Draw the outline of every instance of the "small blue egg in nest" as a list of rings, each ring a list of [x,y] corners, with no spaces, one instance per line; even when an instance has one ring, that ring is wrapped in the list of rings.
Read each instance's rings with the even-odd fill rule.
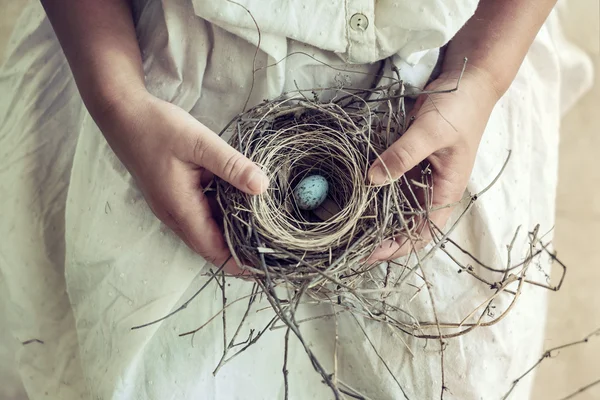
[[[327,179],[320,175],[310,175],[301,180],[294,189],[294,198],[299,209],[308,211],[313,210],[320,206],[325,200],[328,194],[329,186]]]

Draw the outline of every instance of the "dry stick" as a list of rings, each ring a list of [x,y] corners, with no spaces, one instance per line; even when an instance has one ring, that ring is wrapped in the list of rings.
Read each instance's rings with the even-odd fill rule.
[[[419,95],[425,95],[451,93],[458,90],[467,65],[468,59],[464,58],[463,66],[455,87],[450,89],[429,91],[421,90],[407,94],[404,89],[405,85],[403,81],[399,78],[399,74],[397,73],[398,77],[387,76],[361,72],[357,71],[351,71],[335,67],[326,63],[307,53],[299,51],[291,53],[274,63],[254,70],[257,72],[262,69],[265,69],[276,65],[293,55],[303,55],[314,60],[315,61],[336,71],[347,72],[369,76],[373,76],[380,80],[384,78],[391,80],[393,83],[387,86],[390,88],[400,83],[402,89],[398,95],[395,95],[373,99],[369,99],[361,98],[362,101],[367,102],[384,102],[382,101],[401,99],[407,97]],[[371,92],[381,91],[382,87],[377,86],[370,90],[368,89],[362,89],[344,88],[348,91]],[[335,103],[338,104],[355,95],[349,94],[336,100]],[[298,91],[308,92],[312,92],[316,90],[323,90],[323,88],[311,88],[302,90],[298,89]],[[397,69],[394,65],[391,69],[397,72]]]
[[[363,395],[357,394],[354,393],[344,389],[345,388],[340,388],[340,391],[341,393],[346,395],[353,399],[361,400],[365,400],[365,398]]]
[[[356,314],[376,322],[384,322],[388,324],[392,324],[394,328],[413,337],[423,339],[439,339],[440,335],[435,335],[417,334],[408,330],[410,329],[415,329],[416,325],[410,325],[396,320],[387,315],[388,320],[384,321],[372,314],[368,314],[356,309],[351,309],[342,305],[335,304],[336,307],[341,307],[346,311]],[[453,328],[468,327],[468,329],[455,333],[441,335],[445,339],[458,337],[464,335],[478,327],[488,327],[497,323],[503,319],[513,307],[516,302],[514,298],[509,306],[500,316],[489,322],[467,323],[462,324],[458,323],[440,322],[439,325],[444,328]],[[437,328],[437,324],[434,322],[422,322],[417,323],[419,328]],[[524,281],[521,279],[515,279],[520,282]],[[517,291],[517,298],[519,294]]]
[[[424,338],[437,339],[437,336],[433,336],[429,337],[416,335],[409,330],[410,329],[414,330],[415,326],[410,326],[397,321],[389,316],[387,316],[387,321],[383,321],[382,319],[377,317],[371,313],[368,313],[368,311],[363,311],[355,309],[351,309],[350,307],[339,304],[334,304],[335,307],[340,307],[344,310],[352,314],[356,314],[366,319],[381,323],[384,322],[388,325],[392,326],[396,329],[408,335],[419,338]],[[414,356],[414,354],[410,353]]]
[[[398,332],[396,332],[390,324],[386,324],[392,335],[396,335],[396,337],[400,340],[407,350],[413,359],[415,358],[415,355],[412,350]]]
[[[439,323],[427,323],[421,322],[421,326],[425,325],[438,327],[438,325],[444,326],[446,328],[453,327],[458,328],[462,326],[468,326],[472,328],[450,335],[442,335],[446,338],[459,336],[479,326],[490,326],[496,323],[502,319],[514,305],[517,302],[515,297],[509,306],[498,318],[486,323],[482,323],[481,319],[485,313],[489,306],[489,302],[492,298],[482,305],[487,305],[486,308],[480,317],[478,322],[475,324],[467,324],[463,322],[462,324]],[[415,337],[430,338],[439,339],[439,335],[417,335],[413,333],[409,333],[399,326],[395,325],[396,328]],[[524,280],[523,277],[515,277],[511,275],[511,281],[518,280],[520,281],[518,292],[511,293],[518,297]],[[497,284],[496,289],[500,291],[506,290],[506,285]],[[533,258],[530,255],[527,259],[529,264]],[[379,322],[384,322],[379,319],[374,319]],[[523,273],[527,271],[524,269]],[[508,282],[502,282],[506,284]],[[358,293],[361,290],[357,290]]]
[[[376,346],[374,345],[366,332],[354,314],[350,313],[350,314],[354,319],[356,323],[359,327],[372,348],[375,353],[397,385],[403,394],[406,400],[410,400],[408,396],[392,371],[388,365],[380,354],[377,350]]]
[[[521,293],[522,288],[525,280],[521,277],[520,279],[515,279],[519,281],[517,291],[508,307],[503,312],[500,316],[488,322],[482,322],[482,318],[487,309],[483,312],[476,324],[462,324],[462,326],[470,326],[466,329],[453,334],[435,335],[423,335],[411,333],[408,333],[417,338],[432,339],[446,338],[451,338],[461,336],[480,326],[491,326],[502,320],[514,306]],[[437,327],[439,326],[460,328],[461,325],[457,324],[433,322],[429,323],[421,322],[419,327],[432,326]],[[520,272],[524,275],[526,272],[526,267]],[[396,327],[401,330],[404,331],[401,327]],[[498,290],[503,290],[503,288],[499,288]],[[531,258],[529,258],[529,262],[531,262]]]
[[[447,239],[457,226],[459,222],[466,213],[477,199],[483,195],[492,187],[493,187],[503,173],[511,157],[512,151],[513,150],[509,150],[507,157],[501,169],[492,182],[481,191],[475,195],[471,196],[470,200],[467,206],[463,212],[457,220],[445,234],[441,237],[439,242],[433,248],[428,251],[423,260],[424,261],[431,257],[440,245]]]
[[[464,271],[475,278],[476,279],[485,284],[491,287],[493,283],[481,277],[476,273],[474,272],[472,267],[470,268],[466,266],[465,266],[452,255],[445,247],[441,247],[442,251],[456,264],[458,265],[460,269],[459,272]],[[510,291],[506,291],[509,293],[514,294],[514,292]]]
[[[421,261],[424,262],[433,256],[435,252],[446,240],[458,225],[458,224],[466,214],[475,201],[489,190],[498,180],[504,171],[510,159],[512,152],[513,151],[509,150],[508,155],[501,169],[491,183],[481,191],[470,198],[469,202],[463,211],[447,232],[441,237],[439,242],[434,245],[426,254]],[[398,285],[402,284],[413,272],[420,268],[418,264],[409,270],[409,271],[398,283]]]
[[[484,268],[492,272],[500,273],[504,273],[507,271],[511,271],[520,267],[526,262],[524,261],[519,263],[511,266],[507,269],[500,269],[491,267],[485,264],[477,258],[471,253],[463,248],[459,245],[451,238],[447,238],[447,242],[451,243],[455,247],[464,254],[471,258],[475,263]],[[541,254],[544,250],[537,250],[534,256]],[[438,227],[437,229],[441,231]]]
[[[279,60],[260,68],[256,69],[255,72],[276,66],[292,56],[299,55],[305,56],[313,60],[322,65],[339,72],[346,72],[358,75],[370,76],[381,79],[388,79],[396,82],[396,78],[392,76],[381,75],[379,70],[377,74],[347,69],[336,67],[325,62],[308,53],[301,51],[296,51],[287,54]],[[345,87],[344,91],[354,91],[361,92],[376,91],[382,88],[377,86],[371,89]],[[333,87],[329,88],[316,87],[316,88],[303,89],[302,91],[308,92],[315,91],[320,91],[324,89],[337,89]],[[346,98],[340,98],[334,103],[339,103]]]
[[[407,229],[408,240],[411,245],[411,253],[417,257],[418,263],[410,270],[408,272],[404,277],[397,282],[395,286],[400,285],[414,272],[419,268],[420,261],[416,249],[416,240],[413,236],[412,232]],[[402,222],[402,226],[406,228],[407,224],[402,214],[401,209],[398,203],[396,198],[393,199],[396,208],[398,211],[400,219]],[[401,249],[400,246],[397,251]],[[404,193],[401,190],[400,193]],[[393,258],[393,256],[389,258]],[[420,230],[419,233],[420,236]],[[389,175],[389,170],[388,173]],[[410,185],[409,188],[410,190]]]
[[[155,324],[164,320],[187,308],[188,305],[194,300],[223,269],[225,265],[231,258],[230,255],[217,270],[213,273],[212,273],[210,277],[195,294],[178,308],[165,316],[154,321],[137,326],[131,328],[131,330],[141,329],[142,328]]]
[[[484,313],[482,313],[482,317],[485,312],[493,300],[497,298],[501,294],[506,291],[506,287],[514,282],[518,281],[518,277],[514,275],[510,275],[507,279],[503,281],[501,287],[497,288],[496,292],[484,301],[462,320],[458,327],[459,328],[463,327],[465,322],[475,315],[480,308],[484,308]]]
[[[440,359],[441,381],[440,400],[443,400],[444,396],[444,392],[448,389],[445,384],[445,371],[444,356],[445,348],[438,316],[434,297],[430,286],[426,280],[425,285],[427,289],[432,306],[435,321],[439,337],[440,349]],[[421,272],[425,275],[425,270],[421,267]]]
[[[336,284],[348,290],[352,291],[353,289],[335,278],[322,271],[318,269],[314,266],[303,259],[292,253],[282,249],[280,249],[280,252],[286,255],[300,264],[305,266],[315,271],[315,273],[331,282]],[[311,286],[313,284],[318,276],[313,278],[311,282]],[[262,253],[260,254],[264,257]],[[265,275],[266,277],[266,272]]]
[[[436,94],[451,93],[456,92],[459,88],[459,86],[465,71],[467,64],[469,58],[465,57],[464,60],[461,72],[458,78],[456,86],[454,88],[443,90],[433,90],[429,91],[423,90],[415,93],[395,95],[388,98],[382,98],[375,100],[365,100],[368,101],[382,101],[390,99],[394,99],[417,95],[427,95]]]
[[[267,299],[271,304],[278,317],[289,326],[300,342],[314,367],[320,374],[333,393],[336,400],[341,400],[341,395],[338,389],[324,369],[309,347],[306,343],[300,331],[298,326],[295,322],[293,314],[288,317],[283,309],[279,300],[275,293],[271,293],[273,287],[270,276],[263,253],[259,253],[259,256],[263,270],[265,273],[265,278],[266,284],[264,284],[259,280],[256,282],[262,287]],[[255,229],[254,234],[257,246],[263,246],[258,237]]]
[[[251,85],[247,98],[242,109],[242,113],[245,110],[250,100],[255,84],[256,76],[256,61],[259,50],[260,50],[261,40],[262,39],[261,34],[257,21],[247,7],[235,1],[231,0],[227,0],[227,1],[236,5],[244,9],[250,17],[255,25],[258,37],[254,55],[253,58],[253,62],[252,69],[253,69]]]
[[[505,269],[497,269],[484,264],[474,256],[460,246],[450,238],[447,238],[447,241],[454,245],[457,249],[468,256],[482,267],[490,271],[500,273],[509,272],[524,265],[544,252],[548,254],[552,260],[557,262],[562,267],[562,273],[559,282],[556,286],[551,286],[551,285],[524,279],[525,283],[533,285],[553,291],[559,291],[566,276],[567,267],[556,255],[548,250],[547,247],[550,243],[544,243],[539,240],[537,241],[542,247],[526,258],[522,261]],[[442,246],[442,250],[463,270],[464,270],[475,278],[493,287],[501,284],[501,282],[493,283],[493,284],[482,278],[470,268],[463,265]],[[442,230],[434,224],[435,229],[442,234]],[[506,293],[514,294],[516,293],[510,290],[505,290]]]
[[[220,369],[229,362],[238,356],[246,350],[257,342],[267,330],[270,330],[270,328],[275,322],[279,318],[275,315],[257,335],[253,337],[253,330],[251,330],[248,338],[244,347],[243,347],[234,354],[228,358],[224,360],[220,366]],[[212,375],[216,375],[219,369],[215,369]],[[240,344],[238,344],[231,346],[234,347]]]
[[[339,330],[337,316],[338,315],[334,314],[335,329],[334,344],[334,353],[333,357],[334,363],[333,382],[337,387],[338,383],[338,343],[339,339],[338,328]]]
[[[359,393],[358,391],[348,384],[340,380],[339,383],[343,386],[339,388],[341,392],[354,399],[363,400],[372,400],[371,398],[367,397],[364,395]]]
[[[399,111],[399,115],[400,119],[398,123],[401,127],[401,134],[404,134],[408,128],[408,125],[406,119],[406,111],[404,97],[398,98],[397,109]],[[392,69],[396,76],[400,86],[399,93],[401,95],[405,95],[406,87],[404,82],[401,77],[400,72],[396,65],[392,64]]]
[[[332,317],[334,317],[342,313],[344,311],[340,311],[338,312],[325,314],[311,317],[304,318],[296,321],[297,324],[303,324],[301,323]],[[276,330],[280,329],[287,328],[287,325],[283,324],[284,325],[277,325],[272,327],[271,330]]]
[[[284,382],[284,400],[288,400],[289,398],[289,393],[288,372],[287,365],[289,346],[289,338],[290,328],[288,327],[286,331],[284,342],[284,362],[282,372],[283,372]]]
[[[483,318],[488,312],[492,303],[493,299],[505,290],[514,278],[518,279],[513,275],[508,276],[506,272],[502,284],[497,289],[495,294],[489,298],[486,305],[477,322],[477,325],[482,324]],[[521,271],[521,279],[519,282],[517,290],[514,295],[513,300],[501,316],[502,319],[514,305],[521,293],[524,282],[524,278],[528,268],[533,258],[529,258],[530,262],[526,263]],[[508,255],[507,265],[511,265],[511,256],[514,245],[520,229],[520,225],[516,231],[511,242],[507,247]],[[533,254],[533,244],[535,239],[535,235],[537,235],[537,230],[535,230],[535,234],[530,246],[529,255]],[[465,322],[462,320],[461,324]]]
[[[226,360],[227,355],[230,349],[236,346],[235,341],[245,321],[256,298],[257,290],[256,284],[254,284],[251,291],[251,295],[249,298],[248,305],[244,314],[236,330],[229,343],[227,345],[226,336],[226,328],[225,311],[226,305],[225,290],[223,285],[223,299],[224,305],[222,314],[223,318],[224,346],[223,354],[217,366],[213,372],[214,376],[225,363],[227,361],[243,351],[245,347],[240,350],[233,356]],[[251,329],[250,334],[248,341],[250,344],[252,341],[252,331]]]
[[[348,290],[352,291],[353,289],[340,281],[329,275],[324,271],[318,269],[309,263],[294,254],[283,249],[279,249],[280,252],[284,254],[293,259],[299,263],[315,271],[317,274],[333,283],[334,283]],[[327,268],[327,271],[337,266],[340,262],[344,260],[346,256],[360,244],[362,240],[373,232],[373,229],[370,229],[363,234],[359,240],[358,240],[352,245]],[[259,253],[261,257],[265,258],[263,253]],[[315,278],[311,284],[314,284]]]
[[[223,337],[223,353],[221,358],[219,364],[213,373],[214,376],[222,362],[225,357],[226,357],[228,349],[227,344],[227,335],[226,312],[226,307],[227,303],[226,292],[225,285],[226,287],[225,278],[222,273],[222,285],[221,285],[223,310],[222,315]],[[233,342],[233,337],[232,340]]]
[[[513,381],[511,386],[507,393],[502,397],[502,400],[506,400],[515,388],[519,382],[536,368],[546,359],[552,357],[552,352],[579,345],[589,342],[589,339],[595,336],[600,336],[600,329],[598,329],[585,336],[583,339],[573,342],[558,346],[545,351],[538,361],[534,364],[520,376]]]
[[[199,327],[193,330],[187,332],[181,333],[177,336],[183,337],[184,336],[191,335],[198,332],[206,326],[222,313],[225,309],[221,309],[215,314],[211,317],[203,324]],[[224,308],[227,308],[240,301],[256,295],[255,293],[251,293],[251,294],[244,296],[241,297],[231,302],[227,303],[226,307]],[[256,292],[259,293],[263,293],[261,292]]]
[[[427,278],[425,270],[421,261],[419,260],[417,265],[421,265],[420,266],[421,273],[424,279],[427,290],[431,303],[438,334],[440,336],[439,340],[440,346],[440,358],[441,380],[440,400],[443,400],[445,390],[449,389],[445,385],[445,376],[444,351],[445,353],[444,343],[443,339],[436,307],[435,299],[432,292],[431,287]],[[429,192],[425,190],[425,204],[426,220],[431,221],[428,210],[430,202],[429,198]],[[429,229],[433,232],[431,226],[432,225],[428,225]],[[418,254],[416,259],[419,259]]]
[[[508,246],[507,247],[508,252],[507,257],[506,269],[503,275],[503,282],[507,279],[508,275],[508,267],[509,269],[512,263],[511,261],[512,257],[512,250],[516,241],[519,232],[521,228],[521,225],[519,225],[516,230],[512,240]],[[535,234],[537,237],[537,233],[539,229],[539,225],[537,225],[534,229]],[[533,243],[530,243],[530,250],[533,251],[532,247]],[[527,268],[528,263],[525,263],[523,269]]]
[[[431,97],[431,94],[426,94],[427,100],[429,100],[442,119],[444,119],[445,122],[450,125],[455,132],[458,132],[457,128],[440,112],[437,106],[434,101]],[[464,68],[463,71],[464,73]]]
[[[477,307],[467,316],[461,321],[460,327],[475,314],[476,314],[478,310],[485,306],[484,312],[488,309],[492,301],[496,298],[502,293],[505,292],[507,287],[518,279],[515,275],[508,276],[506,272],[498,288],[496,288],[496,292]],[[521,227],[519,226],[514,234],[510,244],[507,247],[508,254],[507,259],[507,264],[510,265],[511,263],[511,256],[513,247]],[[482,313],[480,317],[481,318],[484,313]]]
[[[563,272],[560,279],[558,284],[557,285],[553,287],[541,285],[537,284],[538,283],[530,282],[530,283],[543,287],[547,287],[553,291],[557,291],[561,288],[564,281],[566,275],[567,269],[566,265],[556,256],[555,252],[552,252],[548,250],[548,243],[544,244],[543,242],[539,241],[540,244],[545,252],[550,256],[552,260],[557,262],[561,268],[562,268]]]
[[[562,400],[566,400],[571,399],[575,397],[593,387],[599,384],[600,384],[600,379],[597,380],[581,388],[569,395],[561,399]]]
[[[321,365],[308,346],[294,321],[286,316],[279,303],[279,299],[275,295],[271,294],[267,286],[260,281],[256,281],[263,289],[265,293],[265,296],[272,306],[277,315],[292,331],[296,336],[302,345],[316,371],[321,375],[327,385],[329,386],[333,393],[336,400],[340,400],[341,396],[338,388],[334,385],[329,376]]]

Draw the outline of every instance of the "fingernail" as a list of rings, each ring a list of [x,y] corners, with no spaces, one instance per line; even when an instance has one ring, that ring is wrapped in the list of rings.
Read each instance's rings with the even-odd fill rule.
[[[252,173],[248,182],[247,185],[250,190],[255,193],[262,193],[268,188],[269,184],[269,179],[265,173],[259,169]]]
[[[378,162],[374,165],[373,165],[370,171],[369,176],[370,183],[374,185],[382,185],[388,183],[388,175],[386,171],[381,163]]]

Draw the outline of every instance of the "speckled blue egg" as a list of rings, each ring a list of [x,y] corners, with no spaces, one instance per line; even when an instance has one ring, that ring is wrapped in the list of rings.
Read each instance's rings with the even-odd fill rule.
[[[327,196],[329,187],[328,181],[322,175],[310,175],[300,181],[294,190],[294,198],[299,209],[306,210],[313,210],[323,203]]]

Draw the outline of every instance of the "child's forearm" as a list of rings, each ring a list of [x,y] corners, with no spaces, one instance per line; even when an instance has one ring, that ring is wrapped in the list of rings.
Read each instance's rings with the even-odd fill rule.
[[[94,116],[115,105],[121,99],[144,88],[144,77],[140,51],[136,36],[129,0],[79,0],[75,1],[63,0],[41,0],[68,61],[81,95],[90,113]]]
[[[450,42],[444,61],[443,72],[454,73],[462,68],[464,56],[468,58],[468,71],[473,72],[489,84],[498,99],[508,88],[516,75],[521,64],[536,35],[555,4],[557,0],[481,0],[475,14]]]

